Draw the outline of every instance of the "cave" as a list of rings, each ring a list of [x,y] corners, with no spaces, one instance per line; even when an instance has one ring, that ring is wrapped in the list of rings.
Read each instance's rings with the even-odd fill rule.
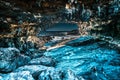
[[[0,0],[0,80],[120,80],[120,0]]]

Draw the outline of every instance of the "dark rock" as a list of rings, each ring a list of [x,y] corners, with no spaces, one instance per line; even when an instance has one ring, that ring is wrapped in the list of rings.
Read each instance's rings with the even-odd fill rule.
[[[22,71],[20,72],[13,72],[9,74],[2,78],[2,80],[34,80],[34,79],[30,73],[29,71]],[[1,80],[1,79],[0,78],[0,80]]]
[[[6,34],[9,30],[10,33],[10,25],[6,22],[4,22],[0,21],[0,32],[6,32]]]
[[[91,10],[87,9],[88,10],[83,10],[82,15],[81,13],[81,17],[82,21],[89,21],[92,14],[90,13],[92,13]]]
[[[63,80],[63,73],[64,72],[60,71],[54,69],[50,69],[52,70],[46,70],[42,72],[39,76],[38,80]]]
[[[21,55],[19,50],[15,48],[0,48],[0,72],[1,72],[5,73],[10,72],[16,69],[17,67],[27,64],[29,60],[30,62],[31,59],[27,56]]]
[[[38,65],[51,66],[55,66],[55,62],[52,58],[43,56],[43,57],[32,59],[29,63],[29,64],[34,65]]]

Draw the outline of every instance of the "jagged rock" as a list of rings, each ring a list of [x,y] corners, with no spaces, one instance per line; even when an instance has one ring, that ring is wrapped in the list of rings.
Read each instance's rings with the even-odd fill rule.
[[[29,64],[34,65],[40,65],[51,66],[55,66],[55,62],[52,58],[43,56],[43,57],[32,59],[29,63]]]
[[[7,72],[5,73],[10,72],[16,69],[17,67],[27,64],[30,59],[29,57],[22,55],[21,55],[19,50],[15,48],[0,48],[0,72]]]
[[[30,73],[29,71],[22,71],[20,72],[13,72],[9,74],[2,78],[2,80],[34,80],[34,79]],[[1,80],[1,79],[0,78],[0,80]]]
[[[40,65],[26,65],[24,66],[20,67],[14,71],[16,72],[25,71],[29,71],[33,76],[33,74],[36,75],[38,71],[39,72],[40,72],[47,69],[53,69],[53,67],[48,67]]]
[[[63,72],[58,70],[53,69],[51,70],[46,70],[42,72],[39,76],[38,80],[63,80]]]

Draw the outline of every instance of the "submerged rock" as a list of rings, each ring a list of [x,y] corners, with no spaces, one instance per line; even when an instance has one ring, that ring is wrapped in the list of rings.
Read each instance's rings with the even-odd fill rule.
[[[43,57],[33,59],[28,63],[31,65],[38,65],[51,66],[55,66],[55,62],[52,58],[43,56]]]
[[[0,80],[34,80],[34,79],[30,73],[29,71],[22,71],[20,72],[13,72],[9,74],[1,79]]]
[[[16,69],[17,67],[27,64],[30,59],[29,57],[22,55],[21,55],[19,50],[15,48],[0,48],[0,72],[1,72],[5,73],[10,72]]]

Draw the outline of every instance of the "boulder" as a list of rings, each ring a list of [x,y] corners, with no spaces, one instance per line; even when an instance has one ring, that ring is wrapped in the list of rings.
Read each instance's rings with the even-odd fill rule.
[[[44,70],[39,76],[38,80],[63,80],[63,72],[59,70],[51,69],[47,69],[49,70]]]
[[[2,80],[34,80],[34,78],[32,76],[29,71],[13,72],[5,76],[5,77],[4,76]],[[1,79],[0,79],[1,80]]]
[[[85,79],[81,76],[77,76],[70,70],[64,71],[53,69],[49,69],[42,71],[39,76],[38,79],[39,80],[83,80]]]
[[[21,55],[19,50],[15,48],[0,48],[0,72],[1,72],[5,73],[10,72],[16,69],[17,67],[22,66],[28,63],[28,61],[32,60],[27,56]]]
[[[28,63],[31,59],[29,56],[21,55],[17,58],[16,58],[15,62],[17,65],[17,67],[22,66],[28,64]]]
[[[12,60],[19,56],[20,55],[20,51],[18,49],[14,48],[0,48],[0,60]]]
[[[55,66],[55,62],[52,58],[43,56],[43,57],[33,59],[28,63],[31,65],[38,65],[51,66]]]
[[[0,72],[5,73],[13,71],[15,68],[16,70],[17,64],[16,66],[15,62],[11,62],[3,60],[0,60]]]

